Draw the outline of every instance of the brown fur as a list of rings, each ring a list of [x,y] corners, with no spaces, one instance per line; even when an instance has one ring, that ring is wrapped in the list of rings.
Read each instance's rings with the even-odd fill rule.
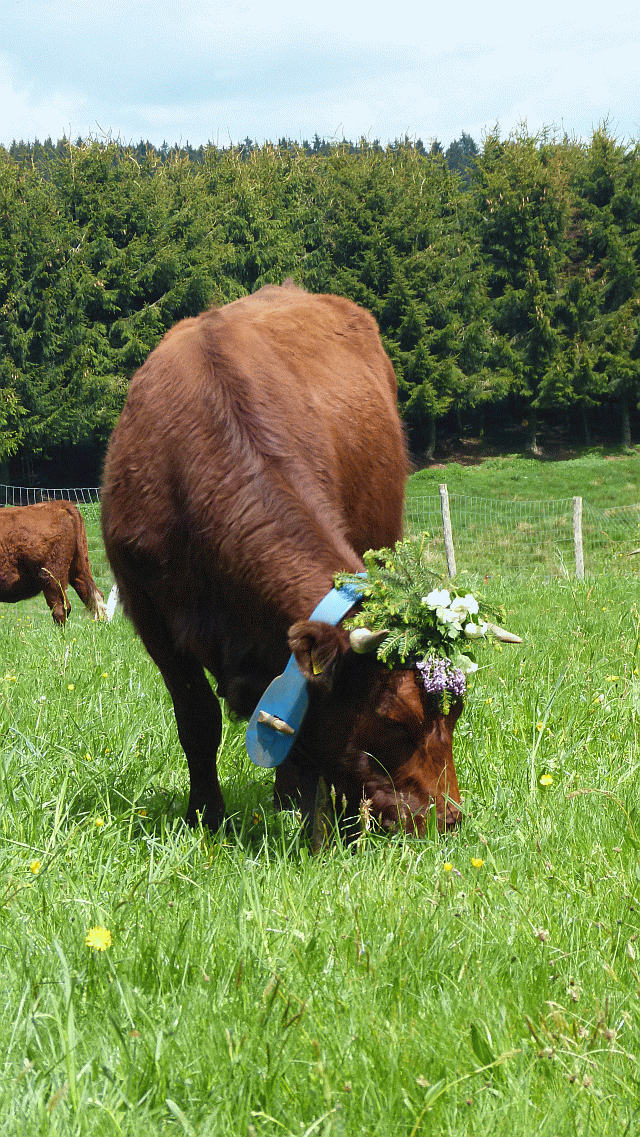
[[[336,571],[361,571],[364,550],[394,543],[401,535],[407,457],[396,405],[396,381],[372,316],[344,298],[308,294],[292,286],[270,286],[221,308],[183,321],[170,330],[133,379],[124,410],[111,440],[105,464],[102,504],[104,541],[126,610],[163,675],[173,699],[179,735],[189,763],[191,789],[187,819],[195,823],[199,812],[214,826],[225,811],[215,768],[221,729],[220,708],[202,668],[215,675],[218,692],[238,714],[249,715],[271,679],[285,668],[289,650],[287,637],[329,591]],[[344,767],[354,807],[380,775],[349,739],[337,746],[320,721],[312,727],[320,688],[325,705],[343,705],[346,694],[338,670],[348,674],[353,653],[344,649],[344,664],[315,685],[309,722],[279,781],[302,791],[323,773],[330,779]],[[353,729],[358,719],[363,749],[369,740],[365,723],[378,713],[374,695],[396,706],[391,693],[402,681],[367,659],[361,703],[350,712]],[[426,811],[435,798],[445,821],[442,769],[405,795],[403,765],[398,785],[408,804],[399,813]],[[380,812],[398,817],[397,795],[387,776],[388,799]],[[421,765],[422,742],[413,749],[410,763]],[[378,758],[389,768],[398,765],[386,751]],[[455,775],[447,774],[447,790],[456,797]],[[320,639],[327,625],[314,625]]]
[[[88,609],[99,619],[103,618],[105,609],[103,597],[92,578],[85,526],[80,512],[71,501],[55,500],[28,506],[0,508],[0,602],[15,602],[31,598],[42,592],[51,611],[55,622],[64,625],[71,609],[66,591],[70,584]]]

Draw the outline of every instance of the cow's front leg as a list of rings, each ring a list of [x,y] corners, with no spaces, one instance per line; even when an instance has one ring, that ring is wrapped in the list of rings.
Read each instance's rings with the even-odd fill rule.
[[[310,764],[299,765],[293,761],[291,757],[287,757],[276,769],[276,774],[274,786],[274,806],[276,810],[283,809],[292,809],[300,811],[303,827],[310,829],[313,823],[319,776],[316,768]]]

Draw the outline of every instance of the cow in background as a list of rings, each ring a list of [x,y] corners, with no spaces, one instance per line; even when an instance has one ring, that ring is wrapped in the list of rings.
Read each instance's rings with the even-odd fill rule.
[[[381,825],[422,835],[434,808],[440,826],[455,824],[461,812],[452,752],[452,734],[462,703],[445,715],[431,709],[413,668],[390,671],[374,655],[357,652],[343,627],[308,619],[340,571],[361,572],[366,549],[392,545],[401,537],[407,458],[398,412],[396,379],[373,317],[347,298],[309,294],[289,284],[270,287],[179,323],[167,333],[134,377],[106,456],[102,495],[102,534],[123,605],[162,674],[173,701],[179,737],[189,765],[190,787],[187,821],[217,827],[224,817],[224,803],[215,767],[222,728],[221,709],[204,670],[215,676],[218,694],[239,715],[250,716],[273,677],[283,671],[292,650],[308,686],[309,710],[291,752],[276,773],[276,802],[296,802],[310,816],[321,776],[348,817],[356,817],[363,802]]]
[[[32,598],[42,592],[56,623],[64,625],[71,609],[66,590],[71,585],[96,620],[105,618],[104,598],[93,579],[90,565],[86,532],[83,519],[77,507],[68,500],[54,500],[26,506],[0,508],[0,602],[16,602]]]

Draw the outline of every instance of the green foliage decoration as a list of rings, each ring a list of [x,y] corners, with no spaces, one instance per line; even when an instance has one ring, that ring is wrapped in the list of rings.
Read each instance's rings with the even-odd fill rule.
[[[434,662],[444,660],[446,674],[451,678],[449,663],[465,677],[478,668],[468,646],[485,636],[489,626],[480,614],[480,605],[474,596],[447,583],[446,589],[441,578],[426,566],[424,555],[426,534],[419,540],[407,539],[397,542],[393,548],[366,551],[363,558],[367,571],[366,579],[354,574],[339,573],[335,578],[336,588],[348,584],[362,590],[363,601],[360,611],[344,623],[347,628],[367,628],[374,632],[385,630],[389,632],[377,649],[377,657],[391,668],[417,665],[425,679],[425,689],[431,690],[428,680],[429,671]],[[444,711],[448,710],[451,692],[461,695],[464,691],[464,680],[460,690],[447,679],[448,688],[440,693]]]

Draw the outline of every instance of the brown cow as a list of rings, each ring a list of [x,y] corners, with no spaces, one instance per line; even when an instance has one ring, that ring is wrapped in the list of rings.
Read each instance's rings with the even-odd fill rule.
[[[95,619],[103,619],[105,614],[104,598],[92,578],[85,526],[78,508],[68,500],[55,500],[27,506],[0,508],[0,602],[15,602],[31,598],[42,592],[56,623],[64,625],[71,609],[66,590],[70,583]]]
[[[331,590],[336,572],[361,572],[366,549],[391,545],[401,537],[407,457],[397,410],[395,376],[371,315],[343,297],[308,294],[290,285],[270,286],[221,308],[182,321],[169,331],[135,376],[107,453],[102,496],[102,533],[124,606],[162,674],[173,701],[179,736],[190,768],[190,795],[186,820],[217,826],[225,815],[215,758],[221,738],[221,710],[203,669],[215,676],[218,694],[240,715],[249,716],[292,650],[307,681],[310,705],[298,738],[276,777],[276,801],[297,799],[308,817],[321,774],[352,818],[365,798],[383,825],[422,834],[433,803],[440,825],[456,823],[460,812],[451,738],[461,703],[445,717],[431,710],[414,669],[388,671],[374,656],[355,653],[344,628],[308,619],[318,602]]]

